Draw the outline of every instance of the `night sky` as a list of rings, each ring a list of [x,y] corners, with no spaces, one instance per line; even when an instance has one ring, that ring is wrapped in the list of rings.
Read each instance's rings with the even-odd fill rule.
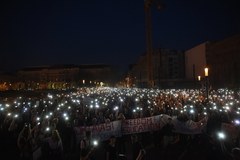
[[[0,71],[11,71],[28,66],[33,66],[59,64],[114,64],[124,66],[135,62],[140,55],[144,53],[146,49],[145,34],[145,25],[144,0],[40,0],[10,0],[0,1],[0,53],[1,57],[0,64]],[[210,40],[218,40],[240,32],[240,7],[237,0],[163,0],[165,8],[159,12],[153,4],[152,8],[153,44],[154,49],[159,47],[184,50],[189,49],[203,42]]]

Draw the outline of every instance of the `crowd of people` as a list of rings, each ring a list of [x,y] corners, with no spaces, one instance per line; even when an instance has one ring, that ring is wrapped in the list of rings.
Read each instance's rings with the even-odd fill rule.
[[[51,92],[37,96],[0,97],[0,127],[1,150],[3,154],[13,159],[59,160],[74,159],[82,160],[95,159],[104,159],[108,160],[125,159],[141,160],[146,159],[179,159],[197,159],[210,159],[214,158],[223,159],[239,159],[240,155],[240,136],[238,129],[240,122],[240,92],[227,89],[212,90],[207,100],[204,91],[184,89],[180,90],[172,89],[163,90],[157,89],[122,88],[99,87],[101,88],[79,88],[73,91],[55,92]],[[75,135],[75,127],[88,126],[111,122],[119,120],[124,121],[124,120],[141,118],[165,114],[176,118],[183,123],[189,120],[197,121],[207,117],[207,123],[201,134],[183,134],[175,131],[170,117],[168,123],[158,130],[124,135],[117,137],[113,135],[106,140],[98,141],[94,140],[92,133],[89,131],[84,132],[81,137]],[[234,133],[227,135],[224,132],[220,134],[222,130],[222,123],[229,124],[235,128]]]

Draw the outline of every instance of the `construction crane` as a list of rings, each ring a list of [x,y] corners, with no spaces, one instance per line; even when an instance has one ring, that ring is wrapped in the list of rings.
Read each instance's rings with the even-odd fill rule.
[[[158,10],[162,9],[163,5],[160,0],[144,0],[145,19],[146,25],[146,38],[147,56],[147,73],[148,87],[152,88],[153,86],[154,88],[154,81],[153,68],[152,59],[153,55],[152,40],[152,28],[151,11],[151,7],[153,4],[156,5]]]

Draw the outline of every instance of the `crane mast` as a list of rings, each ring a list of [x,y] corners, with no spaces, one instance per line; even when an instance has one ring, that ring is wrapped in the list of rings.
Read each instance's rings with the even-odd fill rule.
[[[154,86],[153,73],[152,57],[153,53],[152,44],[152,30],[151,13],[151,9],[152,1],[154,0],[145,0],[144,8],[145,10],[145,14],[146,30],[146,48],[147,55],[146,53],[147,59],[147,79],[148,87],[152,87]]]
[[[145,0],[144,3],[145,16],[146,28],[146,41],[147,63],[147,77],[148,87],[153,88],[155,84],[154,83],[153,61],[153,55],[152,38],[152,26],[151,11],[151,7],[153,3],[157,4],[157,9],[160,10],[162,9],[163,5],[160,1],[161,0]]]

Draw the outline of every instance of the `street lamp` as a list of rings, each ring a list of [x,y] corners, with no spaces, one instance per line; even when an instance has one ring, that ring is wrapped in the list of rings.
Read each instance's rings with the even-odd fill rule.
[[[209,95],[209,80],[208,75],[209,77],[209,71],[208,73],[209,70],[206,66],[204,69],[205,76],[205,80],[206,94],[206,98],[208,103]]]
[[[198,81],[201,81],[201,76],[198,76]]]
[[[204,68],[205,77],[208,77],[208,70],[210,70],[206,67],[207,68]]]

